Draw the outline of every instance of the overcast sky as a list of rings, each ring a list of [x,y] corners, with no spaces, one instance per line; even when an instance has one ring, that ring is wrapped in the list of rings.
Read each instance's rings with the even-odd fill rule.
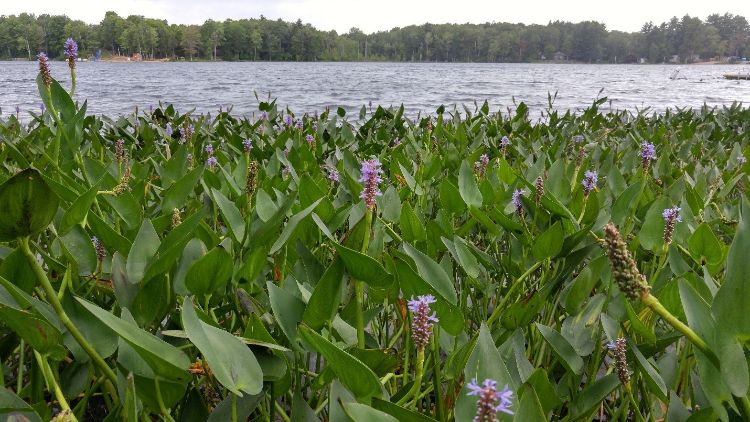
[[[467,23],[500,22],[545,24],[549,21],[558,19],[569,21],[595,20],[605,23],[609,29],[637,32],[646,21],[662,22],[673,16],[691,15],[703,18],[712,13],[730,13],[742,15],[750,19],[750,0],[627,0],[623,1],[589,0],[543,0],[529,1],[505,0],[242,0],[0,0],[0,15],[17,14],[21,12],[63,14],[92,23],[99,22],[106,11],[113,10],[124,17],[131,14],[167,19],[170,23],[199,24],[209,18],[219,20],[257,17],[262,14],[271,19],[280,18],[291,21],[300,19],[320,29],[346,32],[352,27],[357,27],[368,33],[412,24],[433,23]]]

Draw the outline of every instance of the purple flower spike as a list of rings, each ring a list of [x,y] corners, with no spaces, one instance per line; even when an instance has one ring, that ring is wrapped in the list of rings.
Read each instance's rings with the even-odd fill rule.
[[[584,178],[582,182],[582,185],[584,189],[584,193],[586,196],[597,187],[598,181],[598,174],[596,171],[588,170],[584,174]]]
[[[286,115],[286,125],[290,127],[291,127],[293,123],[292,116],[290,115]]]
[[[339,182],[339,174],[337,170],[335,169],[330,169],[328,172],[328,179],[333,182]]]
[[[585,139],[586,138],[582,135],[575,135],[573,138],[574,142],[576,143],[580,143],[584,141]]]
[[[67,59],[75,61],[78,56],[78,46],[76,42],[73,38],[68,38],[64,44],[64,53]]]
[[[382,165],[377,158],[362,161],[360,182],[364,184],[364,188],[359,197],[364,200],[367,208],[371,210],[375,208],[375,197],[382,195],[379,189],[379,185],[382,181],[380,174],[382,171],[380,167]]]
[[[214,149],[212,145],[211,144],[207,144],[205,147],[205,151],[209,156],[213,155],[214,151]]]
[[[523,203],[521,198],[525,194],[525,190],[523,189],[518,189],[513,192],[511,201],[514,206],[516,208],[516,212],[521,218],[523,215]]]
[[[743,166],[747,161],[746,157],[742,156],[738,156],[740,157],[737,157],[737,162],[739,166]]]
[[[218,161],[216,157],[212,156],[207,159],[206,163],[212,170],[217,164],[218,166]]]
[[[169,137],[171,138],[173,134],[173,129],[171,125],[171,124],[168,123],[166,126],[165,130],[165,134]]]
[[[302,129],[303,127],[303,123],[301,119],[297,119],[299,120],[296,120],[295,125],[296,129]]]
[[[468,396],[478,396],[476,415],[475,414],[474,422],[497,422],[497,412],[502,412],[508,414],[514,414],[510,409],[512,403],[513,393],[507,385],[500,391],[497,390],[497,381],[490,379],[485,379],[480,386],[475,378],[466,386],[469,390]]]
[[[510,145],[510,141],[508,137],[507,136],[503,136],[500,142],[500,145],[504,147],[506,147]]]
[[[644,170],[648,168],[652,161],[656,160],[656,154],[655,145],[647,141],[643,141],[641,148],[641,153],[642,163]]]
[[[412,314],[412,338],[418,350],[424,350],[429,343],[432,332],[433,324],[439,321],[434,312],[430,314],[430,305],[437,300],[431,295],[421,295],[408,301],[408,307]]]
[[[247,139],[242,142],[244,150],[246,153],[250,153],[252,149],[252,141],[249,139]]]
[[[42,79],[44,83],[47,87],[51,87],[52,79],[50,67],[49,60],[47,56],[44,52],[40,52],[37,57],[38,61],[39,69]]]
[[[680,207],[675,206],[675,207],[665,209],[662,215],[665,221],[664,238],[665,244],[670,244],[674,233],[675,223],[678,222],[682,222],[681,211]]]
[[[313,145],[315,143],[315,139],[313,135],[309,134],[307,135],[306,136],[306,141],[309,143],[307,144]]]

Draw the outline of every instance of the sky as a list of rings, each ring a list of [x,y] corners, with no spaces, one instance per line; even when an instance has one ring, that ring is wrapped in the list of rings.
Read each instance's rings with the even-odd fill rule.
[[[271,20],[279,18],[289,21],[301,20],[323,30],[335,30],[342,34],[355,26],[367,33],[415,24],[429,23],[466,23],[503,22],[533,24],[545,24],[551,20],[579,21],[594,20],[605,23],[608,29],[635,32],[647,21],[660,23],[674,16],[680,17],[686,14],[703,18],[713,13],[730,13],[742,15],[750,19],[750,0],[714,0],[710,1],[684,0],[635,0],[619,1],[585,0],[542,0],[528,1],[506,0],[236,0],[25,0],[0,0],[0,15],[18,14],[24,12],[38,14],[65,14],[74,19],[80,19],[90,23],[99,23],[107,10],[112,10],[124,17],[133,14],[154,18],[167,19],[170,23],[199,24],[209,18],[219,20],[258,17],[262,14]]]

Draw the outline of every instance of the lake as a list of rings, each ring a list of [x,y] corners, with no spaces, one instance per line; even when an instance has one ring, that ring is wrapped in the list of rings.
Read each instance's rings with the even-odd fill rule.
[[[357,112],[365,104],[395,105],[404,104],[408,114],[433,113],[442,103],[448,108],[462,104],[472,107],[474,102],[489,101],[492,111],[504,111],[516,101],[524,101],[535,114],[547,107],[547,94],[557,92],[554,106],[561,110],[587,107],[599,94],[610,99],[605,108],[633,110],[648,107],[655,111],[662,111],[668,107],[691,107],[728,105],[737,100],[750,105],[750,81],[732,81],[723,79],[723,74],[750,70],[750,66],[704,65],[681,66],[680,75],[686,79],[671,80],[669,76],[678,66],[664,65],[499,64],[399,63],[306,63],[299,62],[133,63],[87,62],[78,64],[76,97],[81,101],[88,99],[90,113],[112,115],[131,113],[136,106],[146,109],[160,101],[173,104],[183,112],[193,108],[198,112],[216,112],[219,106],[233,106],[233,112],[251,116],[257,109],[256,91],[261,99],[277,98],[280,106],[289,106],[294,113],[307,112],[338,106]],[[34,79],[37,73],[37,62],[0,62],[0,106],[5,115],[20,106],[23,111],[38,110],[40,103]],[[69,76],[65,62],[53,62],[52,74],[66,86]]]

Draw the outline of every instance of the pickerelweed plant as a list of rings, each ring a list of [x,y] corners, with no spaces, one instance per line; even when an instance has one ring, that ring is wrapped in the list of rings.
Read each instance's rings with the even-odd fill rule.
[[[748,156],[750,110],[739,106],[672,110],[661,114],[599,111],[603,98],[579,113],[545,110],[543,120],[531,120],[523,102],[507,113],[491,113],[487,104],[459,110],[441,107],[429,116],[406,115],[403,108],[366,107],[354,116],[342,108],[296,115],[260,99],[257,118],[235,116],[228,105],[216,116],[185,113],[163,104],[115,118],[86,115],[86,104],[55,80],[47,56],[39,55],[37,85],[44,109],[28,108],[0,116],[0,378],[4,385],[0,415],[8,420],[195,420],[462,421],[750,420],[748,355],[750,291],[746,261],[750,237],[747,165],[738,158]]]

